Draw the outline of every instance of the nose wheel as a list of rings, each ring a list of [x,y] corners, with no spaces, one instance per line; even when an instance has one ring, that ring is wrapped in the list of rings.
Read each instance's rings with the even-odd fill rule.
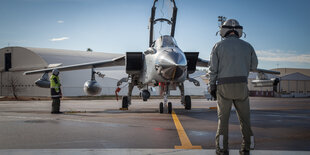
[[[164,103],[162,102],[160,102],[159,107],[159,111],[160,113],[164,113],[164,108],[167,108],[167,113],[171,114],[172,112],[172,103],[171,102],[167,102],[169,103],[165,105],[167,106],[164,107]]]
[[[162,102],[160,102],[159,107],[159,111],[160,113],[164,113],[164,109],[167,109],[167,113],[171,114],[172,112],[172,103],[167,101],[169,100],[166,98],[168,98],[168,94],[166,92],[164,95],[164,103]]]

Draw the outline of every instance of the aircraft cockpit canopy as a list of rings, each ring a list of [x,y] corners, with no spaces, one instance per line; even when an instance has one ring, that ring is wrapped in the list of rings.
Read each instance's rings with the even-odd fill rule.
[[[168,35],[165,35],[160,37],[155,41],[154,47],[156,48],[169,47],[178,47],[175,39],[172,37]]]

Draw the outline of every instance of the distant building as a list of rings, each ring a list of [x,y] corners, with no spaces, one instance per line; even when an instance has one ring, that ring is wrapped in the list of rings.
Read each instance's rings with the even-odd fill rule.
[[[289,97],[303,97],[310,96],[310,77],[306,75],[299,73],[300,72],[296,72],[294,73],[288,74],[281,77],[280,78],[280,83],[278,87],[279,88],[279,92],[283,94],[284,96]]]

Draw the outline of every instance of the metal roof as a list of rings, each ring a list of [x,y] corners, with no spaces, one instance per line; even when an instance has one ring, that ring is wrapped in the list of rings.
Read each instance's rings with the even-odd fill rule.
[[[298,72],[290,74],[289,74],[281,77],[281,80],[287,80],[302,81],[310,81],[310,77],[305,75]]]

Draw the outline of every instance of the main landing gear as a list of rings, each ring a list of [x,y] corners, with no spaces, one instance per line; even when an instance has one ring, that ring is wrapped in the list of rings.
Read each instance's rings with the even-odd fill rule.
[[[123,96],[122,99],[122,108],[124,109],[128,109],[129,104],[128,97],[129,96]]]
[[[181,104],[184,105],[185,109],[187,110],[191,110],[191,97],[188,95],[185,96],[184,93],[184,85],[185,84],[181,83],[180,82],[179,87],[181,95]]]
[[[128,86],[128,96],[123,96],[122,99],[122,108],[124,109],[128,109],[128,108],[131,104],[131,98],[132,92],[134,85],[131,83],[129,83]]]
[[[185,97],[185,105],[184,105],[186,110],[191,110],[191,97],[187,95]]]
[[[172,103],[170,102],[168,102],[168,96],[170,91],[169,88],[169,82],[168,84],[164,84],[162,85],[163,89],[163,94],[164,102],[160,102],[159,107],[159,112],[162,113],[167,113],[171,114],[172,112]],[[187,110],[191,110],[191,97],[187,95],[185,97],[184,92],[184,85],[183,83],[179,83],[178,85],[181,93],[181,103],[185,108]],[[133,83],[129,83],[128,88],[128,94],[127,96],[123,96],[122,101],[122,108],[124,109],[128,109],[128,108],[131,104],[131,96],[134,85]],[[150,98],[149,97],[150,95],[148,91],[144,91],[144,95],[142,94],[144,99]]]

